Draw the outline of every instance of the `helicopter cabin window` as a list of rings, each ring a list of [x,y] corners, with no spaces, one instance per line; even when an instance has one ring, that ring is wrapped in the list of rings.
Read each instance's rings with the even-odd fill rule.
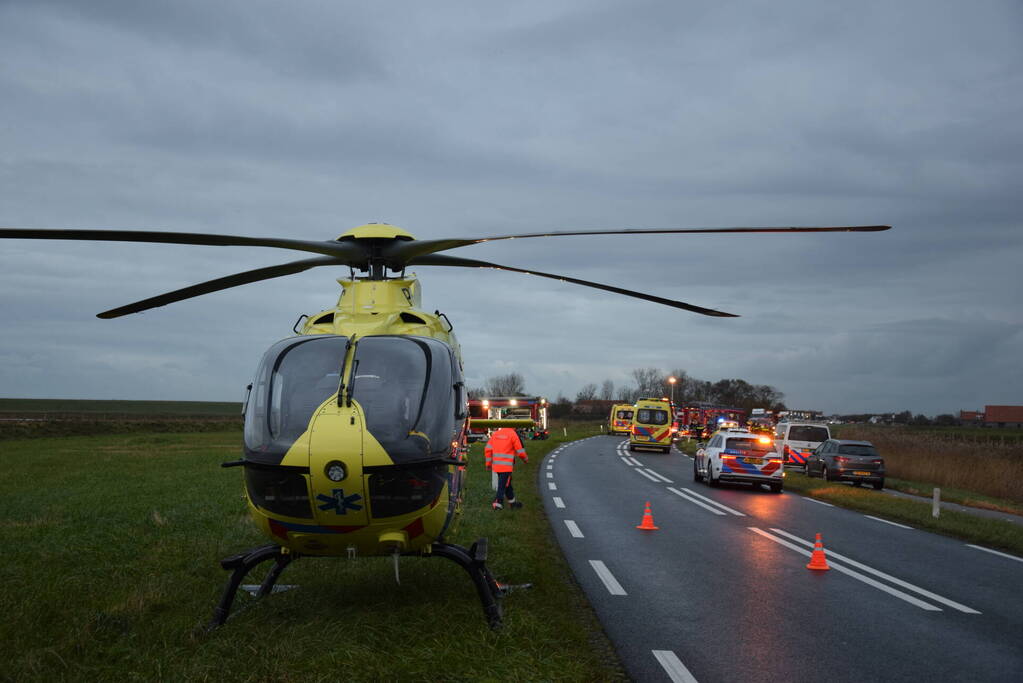
[[[257,371],[246,410],[244,435],[246,459],[262,464],[279,464],[288,450],[306,430],[315,411],[326,400],[337,393],[348,342],[347,337],[332,335],[316,335],[283,340],[271,347],[266,353]]]
[[[428,338],[403,336],[371,336],[357,341],[351,383],[352,398],[361,406],[368,430],[397,464],[446,458],[450,456],[450,445],[455,433],[455,386],[461,379],[456,372],[450,348],[440,341]]]

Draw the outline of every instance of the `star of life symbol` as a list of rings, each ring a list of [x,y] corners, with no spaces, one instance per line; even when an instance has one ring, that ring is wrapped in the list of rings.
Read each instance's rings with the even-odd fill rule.
[[[325,503],[317,507],[321,510],[332,510],[339,515],[345,515],[348,509],[357,511],[362,509],[362,505],[356,502],[362,499],[360,494],[353,494],[345,497],[343,489],[333,489],[331,496],[318,494],[316,499]]]

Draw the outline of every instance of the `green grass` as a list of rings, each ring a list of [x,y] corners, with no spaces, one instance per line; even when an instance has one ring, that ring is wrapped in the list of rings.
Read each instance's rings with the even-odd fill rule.
[[[302,586],[253,604],[240,599],[228,625],[208,635],[203,632],[226,576],[218,559],[264,542],[245,514],[240,470],[222,470],[218,463],[238,457],[241,435],[231,432],[191,434],[161,433],[7,441],[0,444],[0,521],[6,556],[0,566],[0,633],[5,653],[1,680],[249,680],[253,681],[536,680],[617,681],[625,678],[610,646],[555,544],[536,489],[536,471],[543,454],[566,438],[526,443],[532,461],[514,477],[524,510],[491,512],[489,483],[478,445],[473,448],[465,515],[449,540],[467,545],[480,536],[490,537],[490,566],[500,582],[535,584],[532,590],[511,593],[504,601],[506,627],[498,633],[488,630],[469,578],[455,564],[439,559],[401,558],[401,584],[396,586],[389,558],[361,558],[354,561],[302,558],[287,569],[280,582]],[[568,440],[597,433],[596,425],[570,426]]]

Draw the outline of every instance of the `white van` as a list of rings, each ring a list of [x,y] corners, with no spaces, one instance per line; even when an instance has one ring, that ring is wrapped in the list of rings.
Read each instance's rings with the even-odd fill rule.
[[[822,443],[831,438],[830,432],[827,425],[818,423],[798,422],[781,422],[776,425],[774,434],[775,448],[782,457],[784,467],[805,469],[809,454]]]

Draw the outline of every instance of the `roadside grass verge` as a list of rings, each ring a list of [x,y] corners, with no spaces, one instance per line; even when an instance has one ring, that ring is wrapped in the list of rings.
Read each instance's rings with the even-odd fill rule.
[[[939,487],[941,500],[966,506],[1008,513],[1018,515],[1023,515],[1023,505],[1013,501],[997,498],[974,492],[950,487]],[[906,493],[926,497],[932,496],[935,485],[918,482],[886,477],[885,482],[885,487]]]
[[[884,493],[835,482],[827,482],[788,470],[785,476],[785,490],[802,493],[811,497],[843,507],[974,543],[1023,555],[1023,526],[1002,520],[981,517],[953,510],[942,510],[938,518],[932,517],[931,503],[889,496]]]
[[[624,680],[624,674],[601,628],[557,548],[536,487],[536,472],[543,455],[561,442],[599,433],[597,425],[576,425],[546,442],[526,442],[531,462],[514,475],[523,510],[494,512],[488,507],[492,496],[479,445],[472,447],[465,513],[449,541],[468,545],[481,535],[490,538],[490,567],[499,581],[514,584],[533,582],[534,589],[512,592],[504,599],[505,627],[498,633],[488,629],[470,580],[460,568],[442,559],[401,558],[398,586],[390,558],[328,559],[302,558],[287,568],[279,583],[301,586],[252,604],[240,593],[231,621],[214,633],[203,632],[227,575],[218,565],[221,558],[266,542],[247,518],[240,471],[220,469],[218,465],[239,455],[240,433],[152,433],[7,441],[0,444],[0,526],[7,556],[0,565],[0,636],[7,652],[0,680],[162,680],[329,681]]]

